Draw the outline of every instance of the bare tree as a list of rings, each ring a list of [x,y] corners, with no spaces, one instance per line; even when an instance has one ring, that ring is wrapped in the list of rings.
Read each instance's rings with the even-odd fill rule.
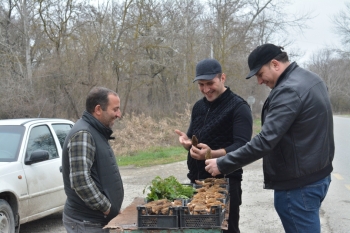
[[[91,5],[89,0],[66,0],[62,1],[48,0],[5,0],[0,2],[0,78],[0,101],[2,105],[0,118],[29,116],[79,118],[84,108],[84,101],[86,94],[93,86],[100,85],[116,90],[121,97],[123,113],[128,115],[144,113],[157,118],[175,116],[174,112],[182,112],[202,96],[193,82],[196,63],[204,58],[213,57],[219,60],[228,78],[226,83],[233,90],[245,98],[252,95],[256,98],[256,111],[262,106],[258,105],[267,97],[268,90],[257,86],[256,81],[243,79],[248,71],[247,58],[251,50],[260,44],[270,42],[285,46],[293,42],[288,35],[289,30],[304,30],[304,21],[312,16],[305,14],[288,15],[285,11],[285,6],[293,2],[288,0],[211,0],[207,1],[189,0],[106,0],[97,5]],[[337,109],[347,109],[348,93],[345,88],[349,87],[347,68],[348,58],[344,52],[340,61],[337,54],[328,52],[316,55],[311,66],[321,72],[329,87],[333,103]],[[344,21],[339,21],[343,27],[349,25]],[[346,19],[347,15],[341,15],[342,20]]]
[[[28,33],[26,32],[30,24],[28,23],[24,26],[24,20],[19,12],[18,1],[12,0],[0,2],[0,55],[2,59],[0,59],[0,66],[1,78],[0,92],[2,103],[2,109],[0,113],[0,116],[8,118],[9,117],[22,117],[30,115],[30,113],[35,106],[31,106],[33,95],[33,91],[31,88],[31,64],[28,45]],[[20,105],[13,105],[14,102],[18,103]],[[23,106],[20,111],[18,106]],[[27,10],[32,9],[28,5]],[[28,22],[32,21],[28,18],[26,18]]]
[[[52,60],[55,64],[48,73],[51,78],[50,83],[47,83],[47,87],[49,87],[53,105],[57,106],[67,102],[70,103],[71,108],[76,118],[79,118],[79,113],[70,91],[68,90],[67,86],[71,85],[72,79],[69,79],[70,75],[66,73],[70,61],[66,55],[61,53],[70,49],[68,42],[72,37],[73,34],[81,24],[78,19],[81,12],[81,7],[83,4],[76,1],[68,0],[62,3],[60,2],[48,0],[40,0],[38,10],[41,19],[43,30],[46,35],[52,43]],[[57,109],[55,106],[52,110],[52,116],[57,115]]]
[[[19,11],[20,18],[22,25],[23,41],[23,45],[25,53],[25,58],[26,76],[30,83],[32,83],[32,60],[31,56],[30,37],[30,29],[32,22],[33,24],[33,20],[31,17],[30,13],[34,14],[34,1],[30,0],[19,0],[15,1],[15,8],[16,6],[18,13]]]
[[[350,60],[342,57],[335,51],[332,49],[324,49],[317,52],[312,58],[312,62],[308,66],[309,69],[320,75],[320,76],[325,82],[327,86],[330,97],[335,111],[338,111],[346,109],[343,103],[339,102],[339,100],[347,100],[344,102],[348,103],[350,100],[350,96],[348,91],[350,87],[348,66],[350,65]]]
[[[339,14],[334,15],[332,19],[333,23],[335,26],[334,32],[341,37],[342,41],[344,44],[349,46],[350,44],[350,2],[346,2],[348,3],[345,3],[345,8],[338,13]]]

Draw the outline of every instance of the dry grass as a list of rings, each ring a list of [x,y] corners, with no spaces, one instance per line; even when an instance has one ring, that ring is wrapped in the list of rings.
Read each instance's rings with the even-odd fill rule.
[[[148,149],[154,147],[181,146],[178,140],[178,135],[173,131],[176,129],[186,132],[190,121],[190,107],[188,104],[184,114],[174,113],[174,118],[165,118],[157,120],[143,114],[137,116],[133,115],[125,115],[122,120],[118,121],[115,126],[113,135],[116,139],[110,142],[116,156],[132,155],[139,151]]]
[[[174,113],[174,118],[165,118],[157,120],[149,116],[145,116],[145,114],[137,115],[125,115],[122,120],[118,121],[115,126],[113,135],[116,139],[111,142],[112,148],[116,156],[136,155],[135,154],[140,151],[146,151],[152,148],[157,147],[181,146],[178,140],[178,135],[173,131],[176,129],[186,132],[189,125],[191,112],[190,105],[187,105],[184,114]],[[261,128],[260,125],[260,119],[255,119],[253,126],[253,136],[259,133]]]

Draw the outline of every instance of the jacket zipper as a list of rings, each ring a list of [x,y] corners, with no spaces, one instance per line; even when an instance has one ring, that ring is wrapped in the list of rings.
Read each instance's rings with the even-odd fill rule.
[[[203,124],[202,128],[199,132],[198,135],[198,139],[200,139],[200,134],[206,122],[207,117],[209,114],[211,106],[211,103],[207,111]],[[196,160],[197,172],[197,177],[199,181],[200,177],[199,179],[199,172],[200,174],[198,164],[198,160]]]

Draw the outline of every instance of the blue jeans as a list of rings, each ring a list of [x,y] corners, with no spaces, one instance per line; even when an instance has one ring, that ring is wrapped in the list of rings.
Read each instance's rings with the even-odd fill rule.
[[[103,228],[103,224],[93,223],[84,221],[80,221],[69,217],[63,212],[63,218],[62,216],[63,224],[67,232],[68,233],[108,233],[110,232],[109,229],[101,229]]]
[[[319,212],[321,204],[325,197],[327,193],[331,181],[331,177],[330,175],[318,181],[308,185],[302,187],[290,190],[274,190],[274,205],[283,225],[284,229],[286,233],[317,233],[321,232]]]

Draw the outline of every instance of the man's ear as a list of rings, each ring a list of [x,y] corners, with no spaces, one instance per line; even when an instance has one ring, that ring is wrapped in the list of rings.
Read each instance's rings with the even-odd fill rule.
[[[94,111],[94,113],[98,116],[100,116],[102,114],[102,110],[101,105],[96,105]]]
[[[226,74],[224,73],[222,73],[221,76],[222,81],[225,82],[226,80]]]
[[[271,59],[271,66],[272,66],[274,70],[278,71],[280,68],[280,64],[277,60],[273,59],[272,61]]]

